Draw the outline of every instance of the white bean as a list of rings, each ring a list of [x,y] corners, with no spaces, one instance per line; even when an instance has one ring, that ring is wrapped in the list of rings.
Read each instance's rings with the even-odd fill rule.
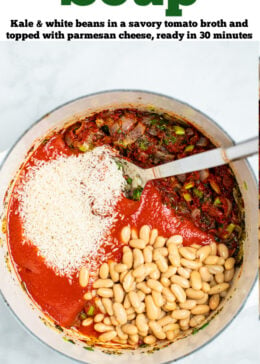
[[[149,324],[149,326],[151,330],[155,336],[156,337],[161,340],[164,340],[166,338],[166,334],[163,332],[162,327],[157,323],[159,322],[154,321],[150,321]]]
[[[197,261],[193,261],[182,258],[181,258],[180,262],[182,266],[183,266],[190,269],[195,270],[199,269],[202,265],[202,263]]]
[[[148,332],[149,328],[147,322],[146,316],[145,315],[141,313],[136,316],[136,324],[138,331],[143,331]]]
[[[118,282],[119,280],[119,273],[115,271],[115,268],[114,270],[116,263],[112,261],[109,261],[108,266],[109,264],[109,268],[110,276],[113,281],[114,282]]]
[[[106,325],[102,323],[98,323],[94,325],[94,329],[98,332],[106,332],[112,330],[113,330],[113,326]]]
[[[149,320],[157,320],[159,315],[158,316],[159,312],[158,307],[156,306],[151,295],[147,295],[145,298],[145,303],[147,316]]]
[[[150,237],[149,244],[152,245],[154,244],[156,239],[158,235],[158,230],[156,229],[152,229],[150,235]]]
[[[167,271],[168,267],[167,260],[162,256],[161,256],[157,259],[156,263],[159,270],[159,271],[163,273]]]
[[[92,323],[93,325],[93,318],[89,318],[91,317],[84,319],[82,322],[82,326],[86,327],[91,325]]]
[[[153,290],[160,292],[162,292],[163,288],[162,284],[159,282],[153,279],[148,279],[147,283],[146,281],[147,286]]]
[[[200,290],[195,290],[192,288],[188,288],[186,291],[187,298],[188,297],[192,299],[199,300],[197,299],[202,299],[204,296],[204,292],[203,292]]]
[[[222,284],[218,284],[213,287],[212,286],[209,292],[210,295],[217,294],[222,293],[220,292],[226,291],[229,287],[230,286],[229,283],[220,283]]]
[[[159,248],[164,247],[166,240],[166,239],[161,236],[158,236],[155,241],[154,246],[154,248]]]
[[[136,335],[138,332],[138,330],[136,326],[132,324],[126,324],[122,326],[122,330],[125,334],[130,335]]]
[[[204,266],[199,269],[199,270],[201,277],[203,281],[208,282],[212,280],[212,276],[209,272],[207,267]]]
[[[217,250],[220,257],[222,257],[226,260],[229,256],[229,252],[227,246],[223,244],[218,244]]]
[[[215,256],[210,255],[204,260],[204,264],[209,265],[216,265],[218,262],[219,257],[215,255]]]
[[[153,258],[153,250],[152,246],[148,245],[150,246],[146,246],[143,251],[144,262],[147,263],[151,263]]]
[[[201,315],[206,314],[208,313],[210,309],[208,305],[202,304],[200,305],[198,305],[191,310],[191,313],[194,315]]]
[[[109,288],[100,288],[97,290],[97,294],[102,297],[107,298],[113,297],[113,290]]]
[[[128,247],[124,247],[122,260],[123,264],[125,264],[129,270],[130,268],[131,270],[133,263],[133,255],[132,250]]]
[[[121,231],[121,239],[122,243],[127,244],[128,244],[129,241],[131,236],[131,230],[129,226],[125,226]]]
[[[131,304],[134,308],[138,308],[141,304],[141,302],[139,298],[139,297],[135,291],[130,291],[129,294],[129,299]]]
[[[191,274],[190,280],[191,282],[191,287],[195,290],[201,290],[202,286],[202,282],[200,274],[198,271],[193,271]]]
[[[112,330],[113,331],[109,331],[104,333],[99,336],[99,340],[105,342],[113,340],[117,335],[116,331]]]
[[[140,230],[139,233],[140,240],[141,238],[147,245],[148,243],[150,238],[150,234],[151,230],[149,226],[147,225],[143,225]]]
[[[180,287],[180,286],[176,284],[172,284],[171,286],[171,290],[179,302],[182,303],[186,301],[186,294],[182,287]]]
[[[211,255],[215,256],[217,253],[217,244],[214,242],[210,244],[211,250]]]
[[[173,283],[177,284],[183,288],[185,288],[185,289],[190,287],[190,285],[189,281],[185,278],[177,275],[173,275],[171,278],[172,283]]]
[[[165,298],[167,302],[174,302],[176,299],[175,295],[172,293],[171,289],[167,288],[169,287],[164,287],[162,291],[162,293]]]
[[[168,245],[168,244],[173,243],[179,245],[183,243],[183,237],[180,235],[175,235],[171,236],[167,241],[167,247]]]
[[[156,338],[152,335],[149,335],[147,336],[143,339],[145,344],[150,345],[154,344],[156,342]]]
[[[224,272],[224,278],[225,282],[229,282],[233,279],[235,271],[234,268],[233,269],[227,270]]]
[[[132,271],[129,271],[125,276],[123,280],[123,287],[126,292],[129,292],[131,289],[131,287],[134,281],[134,278],[132,274]]]
[[[209,245],[205,245],[207,246],[204,246],[197,250],[197,254],[196,254],[200,261],[203,262],[211,253],[211,247]]]
[[[189,310],[181,309],[176,309],[176,310],[172,312],[171,317],[177,320],[187,319],[190,315],[190,311]]]
[[[235,263],[235,259],[232,257],[231,257],[227,259],[225,263],[225,268],[226,270],[230,270],[234,268]]]
[[[112,303],[111,299],[107,298],[102,298],[102,302],[104,307],[105,307],[106,312],[111,316],[113,315],[113,310]]]
[[[197,304],[196,300],[193,300],[189,299],[191,300],[187,300],[184,302],[179,304],[180,308],[182,309],[189,310],[193,309],[196,305]]]
[[[188,268],[184,268],[180,266],[180,267],[177,268],[177,273],[184,278],[188,279],[190,278],[191,270]]]
[[[179,250],[180,255],[186,259],[191,260],[195,260],[196,258],[196,254],[191,251],[186,247],[180,247]]]
[[[153,300],[157,307],[162,307],[164,305],[165,301],[165,300],[160,292],[153,290],[152,291],[152,296]]]
[[[128,270],[128,266],[126,264],[118,263],[120,264],[116,264],[114,268],[116,272],[120,273],[124,272]]]
[[[96,323],[103,321],[104,317],[104,314],[100,313],[99,312],[96,316],[95,314],[94,321]]]
[[[100,268],[99,271],[99,275],[101,279],[107,279],[109,274],[109,267],[107,263],[103,263]]]
[[[88,285],[89,277],[89,273],[88,269],[84,266],[83,266],[80,271],[79,276],[79,282],[80,286],[84,288]]]
[[[151,288],[149,288],[145,282],[142,282],[137,284],[137,288],[141,290],[144,294],[148,294],[151,293]]]
[[[127,315],[125,310],[122,304],[120,303],[115,302],[113,305],[113,309],[114,313],[116,319],[119,323],[121,325],[125,324],[127,321]]]
[[[192,327],[195,327],[199,325],[205,320],[205,316],[203,315],[197,315],[195,316],[190,319],[190,323],[188,324]]]
[[[224,281],[224,273],[219,273],[215,274],[215,279],[218,284],[221,283],[225,282]]]
[[[97,279],[93,284],[93,288],[111,288],[113,285],[113,281],[110,279]]]
[[[224,270],[223,266],[217,265],[209,265],[207,266],[209,273],[213,274],[222,273],[224,272]]]
[[[115,284],[114,283],[113,288],[114,298],[115,302],[122,303],[124,299],[124,296],[125,294],[121,284],[119,283]]]
[[[219,294],[215,294],[211,296],[209,302],[209,306],[211,310],[215,310],[219,305],[220,301],[220,297]]]
[[[144,249],[146,245],[145,241],[141,239],[132,239],[131,241],[130,239],[129,245],[133,248]]]

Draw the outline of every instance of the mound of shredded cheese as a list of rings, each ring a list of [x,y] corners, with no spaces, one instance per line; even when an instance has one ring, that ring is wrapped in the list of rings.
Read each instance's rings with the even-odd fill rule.
[[[122,173],[113,159],[113,152],[106,146],[96,148],[89,152],[75,156],[58,156],[57,159],[46,162],[39,161],[27,173],[26,178],[18,192],[18,198],[20,202],[19,214],[23,222],[24,242],[30,243],[38,248],[38,254],[44,258],[47,266],[51,267],[57,275],[71,277],[74,272],[79,270],[84,263],[94,257],[102,243],[109,243],[109,239],[106,239],[106,235],[118,217],[114,207],[122,196],[122,191],[126,183]]]

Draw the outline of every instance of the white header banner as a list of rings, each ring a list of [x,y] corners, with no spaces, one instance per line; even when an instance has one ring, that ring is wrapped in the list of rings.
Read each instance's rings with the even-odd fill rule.
[[[1,2],[0,21],[0,40],[8,40],[19,42],[41,40],[65,40],[69,41],[82,40],[97,40],[101,39],[126,40],[174,41],[197,40],[234,40],[238,41],[259,40],[260,36],[259,16],[260,12],[260,0],[124,0],[13,0]]]

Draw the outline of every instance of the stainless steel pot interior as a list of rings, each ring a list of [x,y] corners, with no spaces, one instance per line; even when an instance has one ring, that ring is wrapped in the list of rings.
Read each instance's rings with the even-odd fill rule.
[[[196,335],[192,335],[152,354],[146,354],[142,348],[133,352],[128,351],[119,356],[115,355],[108,355],[99,349],[92,351],[86,351],[79,345],[73,345],[63,340],[64,335],[45,326],[39,319],[40,312],[37,307],[33,307],[29,297],[22,291],[14,272],[10,273],[9,266],[6,262],[7,247],[5,241],[0,252],[0,274],[2,278],[0,283],[3,296],[8,305],[20,322],[35,336],[54,349],[76,360],[100,364],[105,363],[136,363],[140,361],[147,363],[155,363],[170,362],[188,354],[207,343],[224,329],[227,324],[234,318],[247,298],[255,279],[257,271],[257,261],[254,256],[257,249],[257,190],[256,183],[251,170],[245,161],[239,161],[231,164],[240,187],[245,204],[246,218],[246,230],[247,234],[244,246],[244,262],[242,268],[237,272],[235,281],[228,295],[221,311],[204,330],[199,331]],[[0,216],[4,214],[5,209],[3,204],[4,196],[9,184],[34,141],[47,134],[50,129],[59,128],[65,123],[74,121],[95,111],[110,108],[133,106],[142,108],[153,107],[158,111],[162,110],[170,113],[174,113],[189,120],[207,135],[218,145],[229,146],[232,142],[225,132],[208,117],[199,111],[184,103],[163,95],[141,91],[129,90],[103,92],[83,97],[68,103],[54,110],[35,123],[17,142],[7,156],[0,171],[0,197],[1,201],[0,208]]]

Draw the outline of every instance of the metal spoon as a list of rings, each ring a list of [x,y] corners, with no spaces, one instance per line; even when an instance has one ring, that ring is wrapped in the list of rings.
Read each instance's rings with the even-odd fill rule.
[[[257,137],[241,142],[233,146],[226,148],[218,148],[184,158],[147,169],[140,168],[134,164],[123,159],[117,159],[120,164],[121,164],[124,174],[128,176],[132,179],[132,188],[140,187],[144,188],[144,187],[148,181],[161,178],[187,173],[215,167],[229,163],[230,161],[234,161],[258,153],[258,137]]]

